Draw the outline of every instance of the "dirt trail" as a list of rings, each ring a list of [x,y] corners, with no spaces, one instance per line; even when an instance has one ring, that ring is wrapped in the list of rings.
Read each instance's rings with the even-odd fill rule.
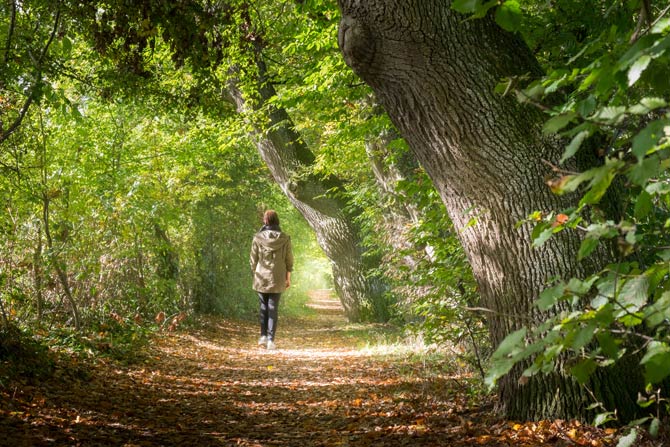
[[[121,367],[108,363],[94,366],[85,381],[61,377],[58,382],[14,391],[14,395],[4,395],[0,424],[0,444],[15,446],[67,445],[100,446],[365,446],[566,445],[556,435],[540,443],[516,436],[520,428],[490,416],[490,408],[480,409],[470,403],[462,378],[452,377],[398,356],[379,356],[355,348],[357,341],[344,328],[346,324],[338,304],[326,291],[312,293],[310,305],[318,312],[313,317],[293,321],[280,317],[276,351],[268,351],[256,345],[258,333],[255,324],[208,319],[200,330],[157,337],[149,362],[141,366]]]

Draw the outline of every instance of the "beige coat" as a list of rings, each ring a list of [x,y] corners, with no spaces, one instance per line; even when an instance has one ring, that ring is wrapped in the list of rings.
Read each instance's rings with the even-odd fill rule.
[[[286,287],[286,278],[287,272],[291,272],[293,267],[293,257],[290,236],[279,231],[271,230],[264,230],[259,232],[254,236],[250,256],[250,264],[253,275],[253,289],[258,292],[265,293],[281,293],[285,291]]]

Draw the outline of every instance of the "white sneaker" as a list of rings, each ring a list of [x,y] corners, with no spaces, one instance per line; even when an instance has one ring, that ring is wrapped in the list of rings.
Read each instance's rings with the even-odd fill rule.
[[[266,347],[268,350],[272,350],[276,349],[276,345],[275,344],[272,340],[268,340],[267,343]]]
[[[258,341],[258,345],[261,346],[266,344],[268,340],[267,337],[268,336],[261,336]]]

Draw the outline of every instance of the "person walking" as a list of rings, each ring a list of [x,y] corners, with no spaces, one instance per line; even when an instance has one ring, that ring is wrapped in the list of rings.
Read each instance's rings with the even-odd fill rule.
[[[268,350],[276,349],[275,340],[278,318],[278,307],[281,294],[290,286],[291,272],[293,268],[293,256],[290,236],[281,231],[278,214],[273,210],[266,210],[263,217],[263,226],[255,235],[252,242],[250,257],[250,264],[253,276],[253,289],[258,293],[260,309],[259,315],[260,325],[260,332],[259,345],[265,345]]]

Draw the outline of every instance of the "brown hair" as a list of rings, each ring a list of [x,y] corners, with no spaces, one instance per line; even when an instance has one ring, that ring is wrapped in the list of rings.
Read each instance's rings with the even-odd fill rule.
[[[266,225],[274,225],[278,226],[280,223],[278,215],[276,211],[272,210],[266,210],[263,217],[264,223]]]

